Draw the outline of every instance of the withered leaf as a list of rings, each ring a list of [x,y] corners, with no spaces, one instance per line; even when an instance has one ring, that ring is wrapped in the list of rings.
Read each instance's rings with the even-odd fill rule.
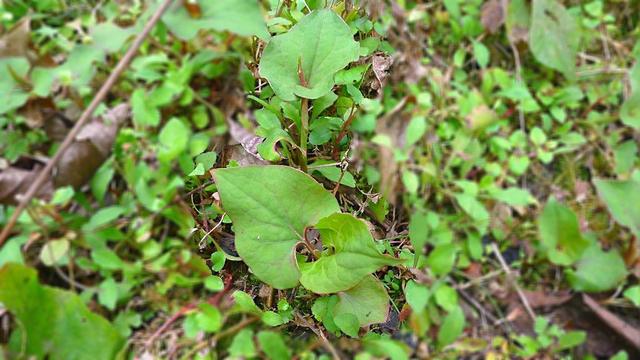
[[[24,17],[10,29],[7,33],[0,36],[0,58],[11,57],[23,57],[27,55],[30,37],[30,17]]]
[[[481,22],[483,26],[489,33],[493,34],[497,32],[500,27],[504,24],[505,18],[504,10],[502,4],[502,0],[489,0],[484,3],[481,10]]]
[[[9,167],[3,170],[0,170],[0,204],[15,205],[19,202],[19,197],[25,193],[26,193],[31,183],[34,181],[42,167],[43,166],[38,166],[31,169],[24,169],[16,167]],[[35,197],[48,199],[53,193],[53,184],[50,178],[39,190]]]
[[[53,176],[55,187],[70,185],[74,187],[79,187],[89,181],[95,172],[106,159],[109,155],[118,130],[119,125],[129,116],[129,106],[126,104],[121,104],[107,112],[101,120],[94,120],[86,125],[82,128],[72,144],[63,154],[55,169]]]

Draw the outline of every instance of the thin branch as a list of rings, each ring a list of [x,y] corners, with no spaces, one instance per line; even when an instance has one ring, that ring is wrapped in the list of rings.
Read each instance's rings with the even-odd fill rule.
[[[535,321],[536,315],[524,293],[513,276],[513,274],[510,268],[504,259],[496,243],[492,243],[491,246],[494,253],[498,259],[501,265],[507,276],[508,280],[515,289],[523,305],[531,319]]]
[[[54,167],[60,160],[65,151],[72,143],[80,131],[91,117],[98,106],[103,100],[134,57],[147,36],[174,0],[164,0],[135,39],[125,54],[120,60],[116,66],[74,126],[69,132],[53,157],[40,172],[35,180],[31,185],[0,234],[0,248],[8,237],[16,223],[19,217],[31,201],[41,186],[49,177]]]

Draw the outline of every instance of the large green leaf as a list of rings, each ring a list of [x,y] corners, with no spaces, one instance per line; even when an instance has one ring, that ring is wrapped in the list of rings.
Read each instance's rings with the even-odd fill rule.
[[[631,229],[635,236],[640,239],[640,181],[631,179],[623,181],[617,180],[596,179],[594,182],[599,195],[607,206],[613,217],[618,223]]]
[[[118,331],[105,319],[89,311],[78,296],[70,292],[42,285],[38,282],[36,270],[12,263],[4,265],[0,270],[0,302],[15,316],[19,323],[11,337],[9,345],[10,358],[18,358],[18,354],[23,353],[26,357],[47,358],[52,360],[81,359],[114,359],[125,343]]]
[[[359,44],[354,40],[349,27],[337,14],[330,10],[320,10],[313,12],[306,16],[287,33],[273,37],[264,50],[259,67],[260,74],[268,80],[275,93],[285,101],[294,101],[297,96],[312,99],[317,99],[329,93],[334,85],[334,75],[351,62],[357,60],[359,56]],[[305,87],[301,82],[298,71],[299,63],[307,83]]]
[[[556,264],[563,265],[570,265],[579,259],[590,243],[587,239],[583,237],[580,231],[578,221],[576,216],[572,210],[551,198],[544,207],[543,211],[538,220],[538,229],[541,243],[550,261]]]
[[[532,52],[538,61],[547,66],[563,73],[567,78],[571,79],[575,77],[575,61],[580,40],[580,30],[576,19],[559,3],[555,0],[533,0],[532,9],[532,16],[529,41],[530,47]]]
[[[369,275],[354,287],[346,291],[338,293],[339,300],[335,306],[333,316],[337,317],[343,314],[352,314],[356,316],[361,327],[386,321],[389,310],[389,299],[383,284],[374,275]]]
[[[325,294],[346,290],[355,286],[366,276],[383,266],[397,264],[399,260],[379,253],[375,246],[373,238],[366,224],[350,214],[334,214],[320,220],[315,227],[320,232],[323,245],[327,249],[317,261],[299,265],[302,274],[299,281],[306,288],[316,293]]]
[[[292,168],[283,166],[257,166],[253,167],[218,169],[213,173],[222,201],[224,209],[233,221],[236,237],[235,242],[238,253],[252,270],[258,278],[276,288],[282,289],[297,286],[300,275],[296,260],[295,245],[302,241],[305,228],[315,225],[322,218],[339,211],[339,207],[334,197],[307,174]]]
[[[578,291],[595,292],[607,291],[616,288],[627,275],[627,271],[625,263],[620,254],[615,251],[604,252],[596,244],[587,250],[582,257],[576,264],[576,271],[567,271],[567,278],[573,289]]]
[[[214,1],[198,1],[201,13],[199,18],[194,18],[190,16],[182,1],[175,1],[172,7],[163,15],[162,20],[174,35],[183,40],[188,40],[194,37],[199,30],[227,30],[243,36],[250,36],[254,35],[262,39],[270,38],[257,0],[216,0]]]

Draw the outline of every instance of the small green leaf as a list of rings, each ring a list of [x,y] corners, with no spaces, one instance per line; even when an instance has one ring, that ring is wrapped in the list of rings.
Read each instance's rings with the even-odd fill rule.
[[[338,296],[334,295],[332,296],[324,296],[317,299],[314,303],[312,307],[312,312],[316,320],[321,321],[327,330],[333,333],[337,333],[339,330],[337,326],[334,321],[334,315],[333,315],[335,307],[338,301]]]
[[[464,329],[465,325],[465,318],[463,310],[457,305],[444,319],[442,324],[438,332],[437,339],[439,347],[443,347],[450,344],[456,340],[462,333]]]
[[[424,135],[426,131],[427,127],[426,119],[421,116],[413,117],[407,126],[406,133],[405,147],[408,147],[418,142]]]
[[[577,21],[560,3],[555,0],[533,0],[531,26],[529,36],[529,44],[532,52],[538,61],[547,66],[563,73],[567,78],[572,79],[575,77],[575,62],[580,40],[580,30]]]
[[[430,297],[430,293],[427,287],[421,284],[416,283],[413,279],[407,283],[404,291],[407,302],[416,313],[421,313],[426,307],[428,303]]]
[[[141,126],[155,126],[159,125],[161,119],[161,115],[159,110],[152,102],[148,101],[148,97],[144,89],[145,88],[136,88],[131,95],[132,116],[134,124]]]
[[[379,253],[374,243],[373,238],[366,224],[350,214],[334,214],[320,220],[315,227],[320,232],[323,246],[332,250],[332,254],[325,253],[315,262],[300,264],[301,277],[300,282],[307,289],[320,294],[333,293],[352,288],[368,275],[377,270],[383,266],[397,264],[399,260]]]
[[[342,313],[334,317],[334,321],[341,331],[351,337],[358,337],[358,332],[360,328],[358,318],[354,315],[350,313]]]
[[[640,129],[640,90],[635,90],[627,100],[625,101],[620,109],[620,118],[623,123],[628,126],[636,130]]]
[[[239,254],[259,279],[278,289],[291,288],[298,284],[300,274],[295,255],[295,245],[302,240],[305,228],[315,225],[321,218],[340,211],[334,197],[319,184],[308,175],[289,167],[279,166],[261,166],[257,167],[227,168],[215,170],[214,176],[222,201],[223,207],[233,222],[236,235],[236,247]]]
[[[190,129],[180,120],[176,118],[171,118],[160,132],[158,139],[160,144],[160,148],[158,153],[158,157],[160,161],[167,163],[182,154],[187,148],[190,133]]]
[[[435,299],[437,304],[447,311],[453,311],[458,305],[458,297],[457,293],[455,289],[447,285],[440,285],[435,292]]]
[[[457,201],[460,206],[471,218],[475,220],[475,226],[479,231],[484,232],[488,225],[490,217],[488,212],[482,203],[481,203],[473,196],[464,192],[463,194],[456,194],[455,197]]]
[[[421,254],[428,240],[429,230],[428,213],[424,211],[417,211],[410,217],[409,228],[409,237],[413,246],[414,250],[416,254]]]
[[[261,315],[262,311],[257,306],[251,297],[251,296],[244,292],[238,290],[233,293],[233,297],[235,302],[231,312],[247,313],[257,315]]]
[[[640,204],[640,181],[631,179],[622,181],[616,180],[596,179],[594,182],[599,196],[605,203],[614,219],[620,224],[631,229],[637,238],[640,238],[640,206],[630,206],[630,204]]]
[[[558,345],[556,351],[560,351],[573,348],[585,342],[587,336],[586,332],[582,331],[570,331],[558,337]]]
[[[441,244],[436,247],[429,255],[427,259],[427,264],[433,273],[437,275],[444,275],[450,272],[453,268],[455,261],[458,249],[455,244]]]
[[[205,288],[206,288],[211,291],[215,292],[223,290],[224,286],[224,284],[222,280],[219,276],[212,275],[205,278],[204,283]]]
[[[542,247],[546,251],[550,261],[559,265],[570,265],[579,259],[583,252],[589,247],[590,243],[587,239],[583,237],[580,231],[577,217],[572,210],[551,198],[544,207],[543,211],[538,220],[538,230]]]
[[[383,284],[374,275],[368,275],[361,282],[351,289],[338,293],[338,300],[333,310],[333,315],[334,319],[343,314],[351,314],[355,316],[360,327],[369,325],[386,321],[389,310],[389,298]]]
[[[615,251],[604,252],[596,244],[585,251],[581,259],[577,262],[575,271],[568,270],[567,275],[567,279],[574,290],[588,292],[600,292],[610,290],[616,288],[624,279],[627,275],[627,271],[625,263],[620,254]]]
[[[277,313],[273,311],[265,311],[262,315],[261,319],[266,325],[271,326],[278,326],[287,322]]]
[[[116,306],[118,298],[118,285],[112,277],[110,277],[102,282],[99,287],[98,292],[98,299],[101,304],[110,310],[114,310]]]
[[[349,27],[340,17],[331,10],[326,9],[311,12],[286,33],[273,37],[264,50],[259,67],[260,74],[267,79],[277,96],[286,101],[296,101],[296,96],[312,99],[318,99],[330,92],[334,84],[334,74],[359,57],[359,44],[354,40]],[[298,69],[300,65],[306,84],[301,84]]]
[[[69,249],[70,245],[69,241],[66,239],[61,239],[57,240],[51,240],[45,243],[40,252],[40,259],[44,265],[49,266],[58,265],[58,263],[67,253]]]
[[[220,312],[217,308],[210,304],[206,303],[199,304],[199,312],[195,316],[195,320],[199,328],[204,331],[209,333],[218,331],[222,325],[222,316]]]
[[[640,307],[640,285],[636,285],[626,289],[623,294],[625,298],[626,298],[632,302],[636,307]]]
[[[491,194],[492,197],[497,200],[505,203],[511,206],[524,206],[531,205],[536,203],[536,199],[532,196],[528,190],[512,187],[504,189],[500,189],[496,191]]]
[[[212,270],[218,272],[224,267],[226,259],[224,253],[221,251],[217,251],[211,254],[211,256]]]
[[[257,354],[253,340],[253,330],[245,328],[238,332],[234,338],[229,348],[229,353],[231,357],[238,358],[244,358],[248,359],[257,356]]]
[[[383,335],[371,332],[370,332],[363,337],[363,345],[366,351],[380,358],[388,358],[392,360],[408,360],[411,351],[405,343],[391,339],[388,335]]]
[[[291,355],[290,348],[286,344],[282,337],[279,333],[268,331],[260,331],[257,336],[260,346],[269,359],[274,360],[291,360]]]
[[[482,43],[478,41],[474,41],[473,44],[473,50],[474,56],[478,64],[481,68],[486,68],[488,64],[490,59],[490,55],[489,51],[486,46]]]

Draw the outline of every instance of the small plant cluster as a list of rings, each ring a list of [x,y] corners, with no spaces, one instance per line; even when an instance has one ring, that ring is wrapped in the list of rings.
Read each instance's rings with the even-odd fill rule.
[[[144,28],[162,8],[163,1],[110,1],[15,0],[0,3],[0,136],[0,225],[14,227],[10,219],[36,175],[59,150],[61,156],[6,240],[0,238],[0,358],[71,359],[279,359],[540,358],[634,358],[640,350],[640,247],[640,136],[640,20],[632,2],[536,0],[355,1],[317,0],[176,0],[170,4],[91,119],[61,152],[59,145]]]

